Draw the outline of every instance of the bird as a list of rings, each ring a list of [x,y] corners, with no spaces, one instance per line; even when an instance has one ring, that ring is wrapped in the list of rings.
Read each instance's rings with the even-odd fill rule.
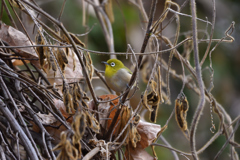
[[[132,76],[132,73],[120,60],[116,59],[109,59],[107,62],[103,61],[102,63],[106,64],[105,65],[105,79],[108,86],[113,90],[118,93],[122,93],[125,89],[129,87],[128,85]]]

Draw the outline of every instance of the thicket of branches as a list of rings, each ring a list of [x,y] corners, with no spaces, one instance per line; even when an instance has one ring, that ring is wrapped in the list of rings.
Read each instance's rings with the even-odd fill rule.
[[[215,159],[219,159],[228,146],[229,159],[238,160],[239,143],[235,141],[235,134],[238,128],[240,120],[239,116],[234,119],[228,114],[222,105],[218,103],[211,91],[214,87],[214,69],[211,58],[212,54],[220,43],[235,41],[231,35],[234,29],[234,22],[227,27],[222,39],[215,39],[213,35],[215,29],[216,9],[215,0],[211,2],[212,12],[212,17],[204,19],[197,18],[197,6],[195,0],[186,0],[181,4],[168,0],[161,4],[164,8],[160,16],[156,16],[158,1],[152,0],[148,13],[141,0],[128,0],[133,9],[137,10],[142,21],[143,39],[134,39],[140,44],[141,48],[133,48],[131,44],[128,44],[124,53],[115,52],[114,35],[112,25],[116,20],[113,13],[113,0],[87,0],[81,1],[82,8],[82,25],[86,26],[89,18],[90,8],[92,7],[96,16],[95,20],[100,24],[109,51],[104,52],[88,49],[87,36],[93,29],[89,29],[84,33],[70,33],[61,21],[66,5],[66,0],[62,2],[60,12],[57,18],[52,16],[41,8],[38,3],[33,0],[1,0],[0,46],[0,159],[92,159],[145,159],[153,159],[160,155],[155,150],[164,149],[170,150],[174,159],[199,159],[202,153],[222,135],[225,137],[224,142],[216,153],[212,153]],[[136,82],[138,86],[131,94],[128,89],[118,96],[107,86],[103,74],[92,62],[91,56],[96,54],[101,55],[107,55],[111,58],[115,58],[120,55],[124,55],[130,59],[133,70],[133,74],[129,85],[129,89]],[[206,124],[200,123],[205,106],[210,107],[209,122],[211,126],[210,130],[203,132],[209,132],[212,136],[199,148],[198,126]],[[184,148],[174,148],[175,144],[168,143],[167,139],[173,135],[162,136],[173,123],[177,123],[176,132],[181,131],[185,138],[179,138],[178,143],[183,143],[190,146],[188,151]],[[172,79],[179,81],[182,85],[177,97],[172,100],[171,95],[173,88],[169,86]],[[165,104],[172,108],[172,112],[165,118],[157,117],[159,108]],[[187,32],[181,32],[182,17],[189,17],[188,22],[192,29]],[[135,109],[128,103],[140,88],[141,96],[137,100]],[[188,90],[198,96],[193,96],[198,103],[196,106],[189,105],[188,99],[192,98],[186,94]],[[204,82],[202,75],[204,63],[208,63],[209,77],[204,77],[208,82]],[[164,34],[164,30],[170,26],[174,26],[174,37],[169,37]],[[202,43],[206,44],[204,49],[205,53],[203,57],[199,58],[199,47]],[[104,86],[93,86],[93,80],[103,82]],[[104,93],[107,89],[108,95],[97,95],[95,91],[100,89]],[[183,8],[190,6],[190,13],[182,13]],[[190,119],[187,114],[190,107],[194,114]],[[175,70],[172,63],[173,60],[181,70]],[[198,23],[205,23],[205,28],[198,27]],[[147,146],[151,149],[153,154],[146,152]],[[80,41],[81,35],[85,37],[84,41]],[[6,26],[6,20],[11,24]],[[147,84],[141,86],[140,82]],[[8,15],[3,19],[4,14]],[[175,121],[171,121],[175,117]]]

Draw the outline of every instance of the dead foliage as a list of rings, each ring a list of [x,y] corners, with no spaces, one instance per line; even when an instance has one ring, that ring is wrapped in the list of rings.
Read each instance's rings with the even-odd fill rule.
[[[2,20],[0,26],[0,144],[0,159],[70,159],[74,160],[81,159],[117,159],[132,159],[136,160],[145,159],[157,159],[156,148],[164,147],[171,150],[175,159],[179,159],[178,154],[196,159],[221,135],[225,135],[225,143],[216,155],[217,159],[228,143],[230,147],[229,153],[232,159],[237,160],[238,156],[236,149],[240,145],[233,139],[239,122],[239,118],[233,121],[227,112],[216,100],[211,92],[212,88],[207,89],[203,82],[201,67],[207,57],[211,58],[211,54],[220,42],[231,42],[235,39],[231,35],[234,28],[234,23],[227,29],[223,38],[213,40],[218,44],[210,50],[213,39],[214,24],[206,20],[197,19],[195,1],[186,1],[181,5],[169,0],[165,0],[163,10],[159,16],[155,15],[158,0],[148,1],[152,4],[147,14],[142,1],[128,0],[139,12],[143,23],[139,24],[146,33],[143,39],[134,39],[142,44],[139,53],[134,52],[131,45],[128,45],[127,53],[115,53],[112,25],[117,20],[112,9],[116,2],[111,0],[103,1],[95,1],[83,0],[81,4],[83,12],[82,23],[85,27],[89,12],[87,7],[92,6],[95,11],[96,18],[101,24],[109,52],[102,52],[90,50],[87,43],[76,34],[69,32],[61,21],[66,2],[61,2],[62,7],[58,18],[53,17],[42,9],[36,2],[27,0],[2,0],[1,14],[6,12],[11,25],[7,25]],[[134,71],[129,86],[138,85],[130,94],[128,89],[119,96],[115,95],[107,86],[93,86],[93,80],[106,84],[101,73],[92,62],[90,54],[106,54],[113,58],[121,54],[130,57]],[[206,104],[211,105],[211,131],[215,133],[200,150],[196,149],[197,144],[196,135],[200,117],[203,113],[203,109]],[[175,126],[176,132],[180,129],[187,139],[179,138],[179,144],[182,140],[190,146],[188,152],[183,148],[176,149],[168,143],[162,134],[167,131],[170,125]],[[212,27],[211,33],[206,32],[210,39],[199,39],[197,35],[199,30],[196,21],[200,21]],[[192,24],[192,30],[181,37],[180,29],[181,16],[190,16],[188,24]],[[182,87],[177,97],[171,96],[170,80],[177,80],[182,83]],[[199,98],[198,106],[191,106],[188,101],[189,97],[184,94],[185,89],[195,93]],[[167,120],[158,115],[163,105],[168,105],[172,110]],[[199,59],[198,43],[207,42],[207,48],[203,58]],[[175,25],[174,36],[171,38],[162,33],[169,25]],[[137,101],[134,109],[129,102],[136,93],[139,87],[142,92]],[[192,12],[187,15],[180,12],[188,3]],[[179,62],[180,72],[172,67],[172,60]],[[215,127],[212,114],[217,114],[219,126]],[[209,66],[212,74],[208,77],[213,85],[213,72],[211,59]],[[25,20],[32,24],[31,31],[26,29]],[[194,114],[192,119],[188,119],[187,112],[191,109]],[[19,19],[20,14],[26,14],[29,19]],[[189,62],[192,53],[194,57],[194,65]],[[169,123],[175,113],[176,122]],[[96,94],[97,88],[103,91],[101,95]],[[152,149],[153,154],[146,151],[147,146]],[[172,104],[171,98],[175,98],[175,108]],[[103,94],[105,89],[109,89],[109,94]],[[160,138],[166,145],[158,143]],[[140,79],[147,85],[140,85]],[[180,54],[179,46],[184,46]],[[169,53],[168,59],[162,56]],[[167,135],[174,135],[169,131]],[[146,116],[151,122],[146,121]],[[32,38],[30,34],[34,30]],[[146,111],[150,114],[145,116]],[[214,13],[212,18],[216,19]],[[185,40],[179,42],[180,38]]]

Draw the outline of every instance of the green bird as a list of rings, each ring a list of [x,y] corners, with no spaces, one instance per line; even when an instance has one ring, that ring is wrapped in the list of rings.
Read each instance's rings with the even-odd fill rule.
[[[124,65],[120,60],[115,59],[111,59],[106,62],[101,62],[104,63],[106,68],[105,69],[105,79],[108,86],[113,90],[118,93],[120,93],[124,91],[127,87],[129,87],[128,85],[130,81],[132,74],[132,72],[125,66]]]

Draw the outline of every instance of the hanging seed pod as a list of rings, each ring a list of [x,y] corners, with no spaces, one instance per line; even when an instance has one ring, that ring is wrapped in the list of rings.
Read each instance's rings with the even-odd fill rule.
[[[175,100],[175,117],[178,124],[180,128],[183,132],[186,137],[189,138],[189,134],[188,127],[186,119],[187,113],[189,107],[188,102],[185,96],[184,96],[180,98]]]
[[[141,137],[137,130],[136,126],[134,126],[131,122],[130,125],[130,129],[129,136],[131,143],[134,148],[136,148],[137,144],[137,141],[138,143],[141,139]]]
[[[79,40],[77,36],[76,36],[72,33],[68,32],[71,37],[76,44],[81,46],[84,47],[85,47],[85,44],[80,40]]]
[[[152,108],[149,107],[147,101],[147,94],[145,93],[141,99],[142,99],[142,103],[144,107],[150,111],[152,111]]]
[[[156,123],[157,115],[159,106],[158,108],[158,105],[154,105],[156,106],[152,106],[152,110],[153,109],[150,113],[150,121],[154,123]]]
[[[82,96],[83,98],[81,90],[79,83],[74,83],[73,89],[73,93],[74,101],[79,101],[81,98]]]
[[[57,68],[56,63],[52,54],[51,55],[49,51],[48,54],[50,54],[49,57],[50,67],[53,71],[57,71]]]
[[[66,108],[66,112],[69,114],[74,114],[75,112],[75,111],[73,103],[73,98],[69,90],[69,86],[66,86],[64,83],[63,86],[63,91],[62,89],[63,95],[63,101]]]
[[[134,119],[133,125],[134,124],[136,127],[139,122],[141,118],[139,114],[137,114]]]
[[[89,52],[88,52],[84,54],[83,59],[86,67],[89,74],[88,74],[90,79],[92,79],[94,71],[92,63],[92,60],[90,56]]]
[[[85,113],[83,112],[79,113],[78,113],[74,120],[73,124],[72,122],[72,127],[74,131],[76,136],[80,138],[82,138],[83,134],[84,136],[86,126],[87,126]]]
[[[36,47],[37,52],[39,57],[41,67],[43,68],[44,64],[44,61],[46,57],[44,51],[44,47],[42,46],[38,46],[40,47]],[[35,41],[37,45],[44,45],[45,44],[43,39],[39,32],[36,34]]]
[[[55,71],[57,70],[56,63],[53,56],[50,52],[49,48],[48,47],[45,51],[48,63],[48,67],[49,71],[51,68],[54,72]]]
[[[65,64],[68,64],[68,61],[67,56],[63,48],[58,48],[58,53],[61,58]]]
[[[54,52],[56,53],[55,56],[57,59],[59,65],[61,69],[61,70],[63,73],[64,75],[65,68],[66,66],[60,54],[57,53],[59,52]]]
[[[90,127],[95,133],[99,133],[100,131],[100,126],[98,122],[94,116],[94,115],[91,114],[87,111],[85,111],[86,118],[89,129]]]
[[[156,92],[157,84],[154,80],[151,80],[151,90],[152,90],[147,96],[147,101],[148,105],[151,105],[152,107],[151,106],[152,110],[150,112],[150,117],[149,115],[151,122],[154,122],[155,124],[156,121],[158,110],[160,102],[160,97],[158,93],[160,92]]]
[[[72,56],[73,62],[73,71],[75,71],[76,67],[76,59],[75,52],[71,49]]]

